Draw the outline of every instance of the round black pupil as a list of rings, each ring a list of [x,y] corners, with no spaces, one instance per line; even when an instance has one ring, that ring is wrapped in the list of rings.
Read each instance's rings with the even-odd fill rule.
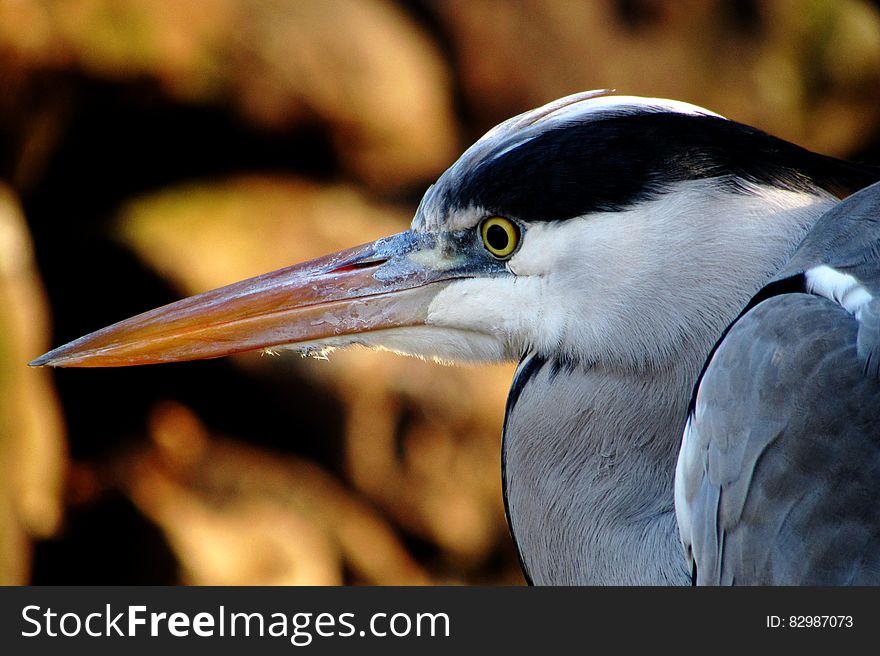
[[[495,224],[488,227],[486,234],[487,242],[491,248],[499,251],[503,251],[508,247],[509,241],[509,236],[507,231],[499,225]]]

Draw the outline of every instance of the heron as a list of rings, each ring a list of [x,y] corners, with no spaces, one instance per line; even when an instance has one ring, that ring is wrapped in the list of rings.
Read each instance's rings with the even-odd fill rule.
[[[594,91],[570,95],[502,122],[477,141],[427,189],[406,232],[180,300],[102,329],[51,351],[30,363],[58,367],[122,366],[211,358],[254,349],[289,349],[311,356],[357,345],[442,361],[517,361],[503,426],[501,469],[507,520],[526,579],[533,584],[635,585],[880,583],[880,381],[880,190],[878,169],[822,155],[686,102]]]

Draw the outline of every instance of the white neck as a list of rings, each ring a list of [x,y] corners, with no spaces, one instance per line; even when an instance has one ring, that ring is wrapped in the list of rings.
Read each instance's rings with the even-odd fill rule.
[[[714,183],[696,194],[696,185],[631,211],[639,217],[625,217],[626,212],[592,217],[590,255],[596,262],[623,261],[628,265],[611,277],[584,261],[585,274],[596,292],[577,306],[578,315],[563,323],[553,341],[578,365],[553,367],[560,350],[535,348],[533,354],[548,361],[525,385],[505,424],[504,479],[512,530],[528,573],[538,584],[687,584],[688,574],[676,530],[673,506],[673,478],[675,462],[692,386],[711,347],[749,299],[785,262],[814,221],[835,202],[831,197],[763,188],[748,194],[719,191]],[[585,289],[583,280],[572,282],[568,289]],[[609,252],[623,244],[628,248],[627,254]],[[575,350],[577,344],[590,346],[585,350]]]

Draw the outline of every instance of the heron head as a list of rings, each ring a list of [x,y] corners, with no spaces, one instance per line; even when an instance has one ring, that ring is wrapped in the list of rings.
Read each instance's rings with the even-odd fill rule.
[[[602,91],[575,94],[505,121],[476,142],[427,191],[408,231],[173,303],[112,325],[49,352],[31,363],[36,366],[120,366],[208,358],[254,349],[292,349],[311,354],[358,344],[443,360],[501,361],[535,351],[595,360],[605,357],[658,358],[685,334],[664,316],[670,313],[660,280],[676,281],[675,270],[694,268],[693,253],[707,237],[681,217],[711,214],[721,198],[747,198],[758,187],[788,194],[782,204],[816,195],[818,187],[789,160],[808,151],[779,149],[780,141],[692,105],[673,101],[617,96]],[[639,323],[648,317],[656,324],[651,332]]]

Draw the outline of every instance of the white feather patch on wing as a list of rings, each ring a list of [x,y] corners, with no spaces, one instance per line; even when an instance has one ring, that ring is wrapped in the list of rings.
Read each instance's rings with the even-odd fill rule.
[[[852,275],[843,273],[827,265],[821,265],[808,270],[805,274],[807,285],[807,290],[811,293],[825,297],[839,304],[857,319],[861,321],[861,314],[863,309],[873,298],[866,288]]]

